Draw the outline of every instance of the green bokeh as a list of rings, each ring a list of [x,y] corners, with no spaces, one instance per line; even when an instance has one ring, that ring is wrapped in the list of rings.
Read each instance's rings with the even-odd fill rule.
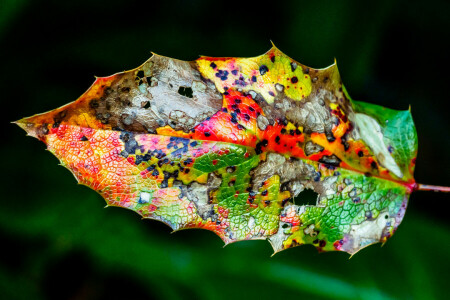
[[[3,110],[1,155],[2,163],[0,230],[2,253],[0,257],[0,299],[146,299],[150,298],[179,299],[193,298],[206,299],[277,299],[283,297],[303,299],[381,299],[392,298],[421,299],[442,299],[447,297],[448,284],[450,229],[445,205],[449,200],[448,195],[418,192],[412,195],[405,219],[392,239],[382,248],[377,245],[366,248],[350,259],[345,253],[318,254],[313,247],[307,246],[290,249],[271,257],[272,249],[267,241],[238,242],[223,248],[221,240],[209,231],[187,230],[171,234],[168,227],[156,221],[141,220],[134,212],[116,208],[103,209],[105,203],[95,192],[75,184],[75,179],[37,140],[25,137],[24,132],[8,122],[27,116],[55,108],[75,99],[93,83],[93,75],[104,76],[140,65],[154,52],[179,59],[194,60],[198,55],[247,57],[262,54],[270,48],[270,39],[286,54],[311,67],[326,67],[336,58],[345,85],[353,98],[403,110],[411,106],[419,137],[419,153],[416,170],[417,182],[450,186],[450,161],[447,154],[450,147],[447,88],[448,84],[448,50],[450,5],[445,1],[288,1],[269,4],[244,2],[234,5],[229,2],[191,1],[149,2],[145,5],[137,1],[32,1],[3,0],[0,4],[1,101]]]

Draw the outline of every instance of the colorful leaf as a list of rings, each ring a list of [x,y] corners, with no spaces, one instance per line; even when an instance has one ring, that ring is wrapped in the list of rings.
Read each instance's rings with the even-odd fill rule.
[[[119,206],[134,210],[145,218],[160,220],[176,230],[188,228],[203,228],[213,231],[227,243],[243,240],[268,239],[276,252],[302,244],[312,244],[321,251],[339,250],[353,254],[365,246],[378,242],[385,242],[396,230],[404,215],[409,195],[416,186],[413,176],[417,147],[417,137],[410,112],[390,110],[376,105],[351,100],[342,84],[336,65],[323,69],[309,68],[291,59],[274,47],[265,54],[254,58],[220,58],[202,57],[191,63],[154,55],[139,68],[99,79],[76,101],[53,111],[20,120],[16,123],[33,136],[46,143],[48,148],[75,176],[79,182],[99,192],[110,206]],[[316,206],[296,204],[306,188],[318,193]]]

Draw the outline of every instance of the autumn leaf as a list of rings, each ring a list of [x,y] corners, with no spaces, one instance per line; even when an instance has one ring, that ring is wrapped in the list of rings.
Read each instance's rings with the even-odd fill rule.
[[[215,232],[226,244],[240,240],[268,239],[276,252],[299,245],[311,244],[321,251],[343,251],[353,254],[367,245],[386,241],[396,230],[403,218],[410,193],[417,187],[413,175],[417,151],[417,137],[410,111],[398,111],[362,102],[352,101],[342,84],[336,64],[324,69],[314,69],[299,64],[274,47],[264,55],[252,58],[219,58],[203,57],[191,62],[180,61],[155,54],[139,68],[98,79],[78,100],[55,110],[16,121],[28,134],[43,141],[51,152],[73,173],[78,181],[101,194],[109,206],[118,206],[130,209],[144,217],[162,221],[175,230],[190,228],[203,228]],[[316,205],[299,205],[306,188],[318,193]]]

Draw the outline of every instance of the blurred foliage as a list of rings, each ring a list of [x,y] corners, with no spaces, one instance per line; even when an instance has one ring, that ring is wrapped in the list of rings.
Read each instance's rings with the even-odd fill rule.
[[[55,158],[44,150],[44,144],[25,136],[19,128],[8,123],[19,118],[54,108],[75,99],[93,83],[93,75],[104,76],[140,65],[154,52],[179,59],[192,60],[200,55],[254,57],[269,50],[271,39],[283,52],[311,67],[326,67],[336,57],[343,80],[352,98],[402,110],[411,105],[419,136],[419,154],[416,171],[416,181],[449,186],[450,161],[446,152],[450,149],[447,87],[448,81],[448,54],[445,44],[449,39],[449,3],[445,1],[288,1],[265,5],[241,1],[237,7],[228,2],[178,0],[142,3],[138,1],[30,1],[2,0],[0,12],[0,54],[2,58],[1,88],[2,92],[2,192],[0,215],[0,235],[3,253],[0,257],[0,294],[2,299],[106,299],[193,298],[206,299],[303,297],[317,299],[386,299],[391,298],[446,299],[448,279],[446,275],[450,266],[450,229],[445,205],[449,195],[422,192],[413,194],[404,220],[395,236],[382,248],[376,245],[365,249],[350,259],[345,253],[318,254],[314,248],[306,246],[288,250],[272,257],[270,244],[264,241],[240,242],[221,248],[222,242],[210,232],[199,230],[186,230],[171,235],[168,227],[155,221],[142,220],[132,212],[115,208],[102,209],[104,201],[92,191],[76,184],[70,172],[58,166]]]

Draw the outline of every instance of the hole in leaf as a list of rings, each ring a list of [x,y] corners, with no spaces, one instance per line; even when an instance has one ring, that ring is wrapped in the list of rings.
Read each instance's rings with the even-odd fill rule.
[[[183,96],[190,97],[188,98],[193,98],[193,91],[191,87],[184,87],[180,86],[178,90],[178,93]]]
[[[313,206],[317,204],[318,195],[319,194],[311,189],[306,189],[303,191],[293,199],[293,200],[295,204],[300,206],[305,205],[313,205]]]
[[[137,77],[140,79],[144,78],[144,71],[141,70],[137,72]]]

